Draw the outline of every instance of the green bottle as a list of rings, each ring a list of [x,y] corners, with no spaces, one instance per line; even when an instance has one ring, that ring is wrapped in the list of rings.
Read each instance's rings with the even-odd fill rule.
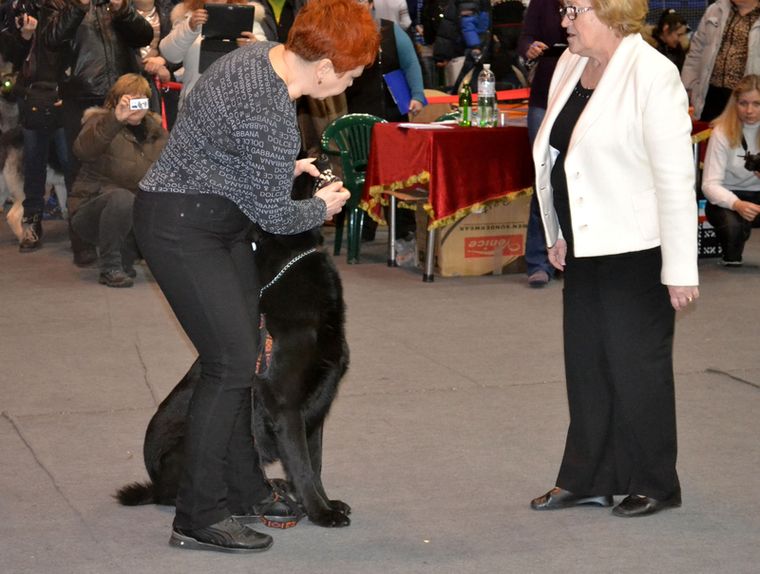
[[[459,98],[458,105],[459,109],[458,124],[459,126],[468,127],[472,125],[472,93],[470,83],[463,82],[462,86],[459,93]]]

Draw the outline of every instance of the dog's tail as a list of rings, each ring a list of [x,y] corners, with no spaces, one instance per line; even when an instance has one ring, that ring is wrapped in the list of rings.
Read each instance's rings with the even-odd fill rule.
[[[142,483],[136,482],[127,485],[118,490],[114,497],[118,500],[120,504],[127,506],[135,506],[155,503],[154,485],[150,480]]]

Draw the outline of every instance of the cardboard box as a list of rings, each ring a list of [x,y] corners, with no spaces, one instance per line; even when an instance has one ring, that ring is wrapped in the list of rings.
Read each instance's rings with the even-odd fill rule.
[[[698,201],[698,256],[700,259],[705,258],[712,258],[721,256],[722,252],[717,236],[713,227],[706,219],[705,210],[706,200],[702,199]]]
[[[495,274],[524,272],[525,241],[531,196],[526,194],[509,203],[494,203],[481,213],[470,213],[457,221],[436,231],[435,254],[435,271],[443,276],[475,276]],[[417,244],[421,264],[424,266],[426,243],[426,216],[419,208],[418,212],[417,233]]]

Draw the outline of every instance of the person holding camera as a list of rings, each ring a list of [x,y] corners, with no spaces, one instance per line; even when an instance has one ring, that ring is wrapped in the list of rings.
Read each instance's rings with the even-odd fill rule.
[[[49,51],[39,39],[39,31],[45,23],[37,21],[40,16],[40,0],[15,0],[4,5],[0,35],[4,56],[10,60],[18,72],[14,90],[19,110],[19,122],[23,139],[23,215],[21,221],[20,253],[32,253],[42,246],[43,229],[42,225],[49,158],[52,149],[57,161],[52,163],[60,168],[64,175],[67,192],[71,190],[70,154],[62,127],[63,107],[58,88],[64,76],[64,71],[57,53]]]
[[[154,34],[151,24],[137,12],[131,0],[44,0],[40,19],[46,23],[41,29],[42,39],[47,49],[59,53],[62,59],[68,64],[70,72],[61,86],[61,93],[66,111],[62,120],[69,150],[73,149],[73,143],[80,131],[84,111],[90,107],[103,105],[106,95],[120,76],[127,73],[138,73],[142,71],[137,49],[150,44]],[[88,266],[96,262],[97,256],[94,246],[89,245],[74,233],[70,233],[75,265]],[[75,176],[79,166],[72,153],[72,170]]]
[[[712,122],[712,133],[709,139],[704,164],[702,190],[708,201],[705,212],[707,219],[714,228],[722,250],[721,264],[730,267],[741,267],[744,247],[752,228],[760,227],[760,139],[760,75],[746,75],[738,84],[731,94],[727,105],[722,114]]]
[[[71,225],[75,233],[91,244],[98,246],[100,271],[99,282],[109,287],[131,287],[136,274],[133,264],[139,254],[132,231],[132,209],[139,182],[159,156],[168,138],[159,115],[149,111],[150,86],[145,78],[138,74],[127,74],[118,79],[107,95],[103,106],[91,108],[85,112],[83,127],[74,144],[74,152],[81,161],[81,167],[74,183],[69,202]]]

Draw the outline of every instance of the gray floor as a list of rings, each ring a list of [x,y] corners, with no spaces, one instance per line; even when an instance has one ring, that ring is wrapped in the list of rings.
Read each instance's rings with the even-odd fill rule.
[[[195,355],[143,265],[134,288],[119,291],[98,285],[96,272],[72,266],[63,222],[47,223],[44,250],[21,256],[4,222],[0,222],[0,290],[3,310],[0,322],[0,573],[311,573],[760,573],[760,416],[760,232],[750,241],[743,270],[724,270],[711,260],[701,261],[702,295],[696,307],[677,318],[676,364],[683,508],[631,521],[612,517],[607,509],[574,509],[553,513],[531,512],[527,501],[553,486],[567,422],[560,334],[560,282],[538,291],[528,289],[522,275],[440,280],[424,285],[412,270],[386,268],[382,241],[364,247],[364,263],[351,267],[338,260],[346,292],[352,365],[326,427],[325,480],[330,495],[353,504],[353,524],[346,529],[324,530],[305,521],[289,531],[274,531],[275,547],[260,555],[236,556],[176,550],[168,546],[172,509],[154,507],[122,508],[110,496],[121,484],[146,477],[141,456],[143,432],[157,405],[183,374]]]

